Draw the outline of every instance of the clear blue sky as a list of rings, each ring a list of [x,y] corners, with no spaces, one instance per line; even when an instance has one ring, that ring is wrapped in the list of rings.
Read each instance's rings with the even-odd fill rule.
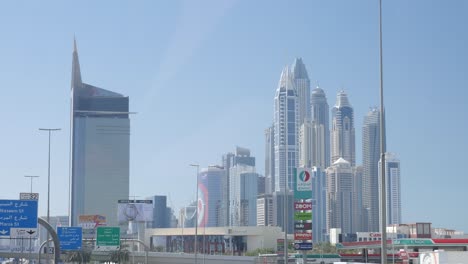
[[[130,1],[118,4],[114,1],[58,1],[1,1],[0,6],[0,84],[2,95],[3,128],[0,132],[0,173],[2,181],[1,199],[16,199],[19,192],[29,191],[29,180],[22,175],[41,175],[34,182],[33,190],[41,194],[40,213],[45,216],[47,191],[47,134],[38,131],[38,127],[61,127],[62,131],[55,133],[52,138],[51,215],[66,214],[68,206],[70,84],[73,35],[77,38],[82,74],[84,82],[130,96],[131,111],[138,112],[131,120],[131,194],[142,198],[156,194],[170,195],[171,204],[177,209],[195,197],[195,170],[187,165],[195,162],[204,166],[219,163],[222,154],[234,150],[236,145],[250,148],[257,159],[257,171],[264,172],[264,130],[273,120],[273,99],[282,68],[296,57],[302,57],[314,86],[317,80],[327,94],[329,104],[334,105],[338,90],[345,89],[355,110],[358,164],[361,162],[361,134],[363,117],[370,107],[379,104],[378,0],[248,1]],[[463,166],[468,145],[468,122],[465,116],[468,74],[468,30],[468,1],[384,0],[384,84],[386,100],[388,150],[396,153],[401,160],[404,222],[429,221],[436,226],[468,231],[468,212],[466,208],[468,176]]]

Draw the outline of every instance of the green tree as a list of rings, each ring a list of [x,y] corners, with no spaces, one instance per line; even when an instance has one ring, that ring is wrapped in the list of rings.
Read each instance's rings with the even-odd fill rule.
[[[316,244],[314,244],[314,247],[312,251],[314,253],[337,253],[337,251],[336,246],[333,245],[329,242],[320,242]]]
[[[260,254],[270,254],[275,253],[275,250],[271,248],[260,248],[253,251],[250,251],[246,252],[245,256],[258,256]]]
[[[77,251],[67,252],[65,259],[66,262],[71,262],[82,263],[86,263],[90,262],[91,258],[91,251],[87,251],[81,250],[83,251]]]
[[[111,251],[110,254],[110,262],[119,263],[126,263],[129,261],[130,257],[130,252],[128,249],[128,245],[120,245],[122,246],[118,249],[120,250]]]
[[[92,249],[92,245],[84,244],[81,250],[79,251],[70,251],[66,253],[66,256],[64,260],[67,262],[84,263],[88,263],[91,261]]]

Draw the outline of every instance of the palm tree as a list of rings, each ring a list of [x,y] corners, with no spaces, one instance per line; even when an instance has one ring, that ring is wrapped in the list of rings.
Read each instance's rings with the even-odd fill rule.
[[[116,263],[125,263],[129,261],[130,253],[130,252],[128,249],[128,245],[120,245],[122,246],[118,249],[120,250],[112,251],[110,254],[110,261]]]
[[[77,262],[81,264],[90,262],[91,258],[91,250],[85,249],[80,250],[82,251],[76,251],[68,252],[65,259],[66,262]]]

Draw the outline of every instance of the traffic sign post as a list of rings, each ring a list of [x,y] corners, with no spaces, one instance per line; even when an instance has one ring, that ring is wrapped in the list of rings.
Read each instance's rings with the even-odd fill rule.
[[[38,211],[38,200],[0,200],[0,236],[11,236],[11,229],[36,229],[38,221],[37,217]]]
[[[307,251],[308,250],[312,250],[313,248],[313,244],[308,242],[303,242],[299,243],[296,243],[294,244],[294,248],[297,250],[303,250]]]
[[[120,227],[97,227],[96,238],[96,243],[95,250],[102,251],[107,251],[118,250],[120,247]]]
[[[295,198],[294,207],[294,220],[297,221],[294,225],[294,238],[295,242],[294,246],[297,251],[302,251],[303,263],[306,263],[307,259],[306,255],[306,251],[312,249],[312,176],[307,168],[295,168],[293,172],[294,200]]]
[[[60,246],[61,250],[80,250],[82,247],[82,228],[80,227],[57,227],[57,234],[60,242]]]
[[[39,193],[20,193],[20,200],[38,200],[39,198]]]

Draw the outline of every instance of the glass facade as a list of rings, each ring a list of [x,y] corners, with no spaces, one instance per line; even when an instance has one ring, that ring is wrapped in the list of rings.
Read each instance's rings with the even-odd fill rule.
[[[117,225],[117,200],[122,199],[128,199],[129,191],[129,167],[130,121],[128,117],[129,103],[129,98],[117,93],[83,83],[81,77],[76,44],[73,54],[71,116],[71,173],[70,188],[71,192],[70,221],[72,226],[77,226],[79,216],[96,214],[105,216],[109,226]]]

